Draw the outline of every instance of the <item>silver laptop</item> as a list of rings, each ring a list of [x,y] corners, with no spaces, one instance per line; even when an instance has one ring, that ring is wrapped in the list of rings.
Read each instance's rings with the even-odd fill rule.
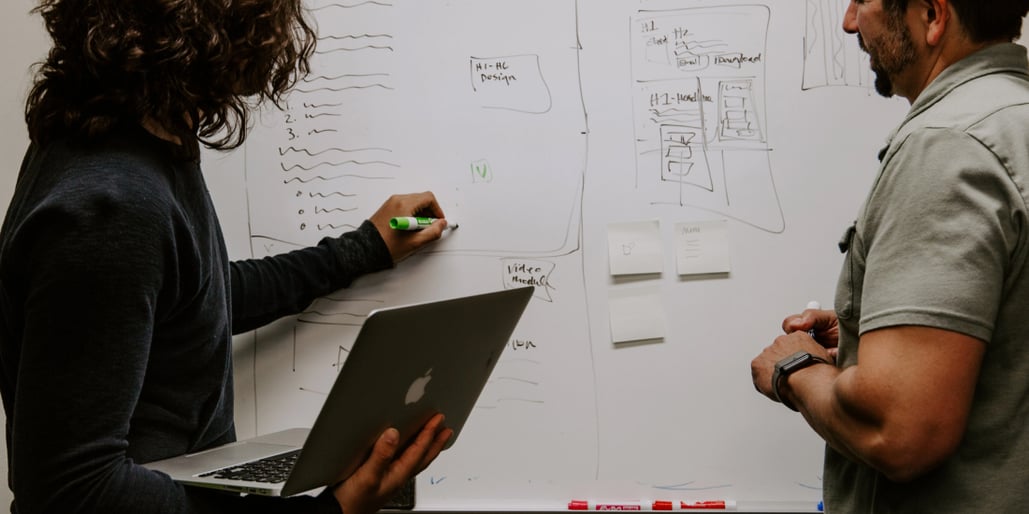
[[[342,481],[358,468],[383,430],[392,426],[400,431],[401,443],[410,442],[425,423],[436,413],[443,412],[446,426],[455,430],[448,447],[456,440],[535,289],[531,286],[441,301],[375,310],[367,317],[312,427],[291,429],[233,443],[201,452],[144,464],[148,468],[166,473],[181,483],[256,494],[288,496]],[[272,477],[278,469],[286,478]]]

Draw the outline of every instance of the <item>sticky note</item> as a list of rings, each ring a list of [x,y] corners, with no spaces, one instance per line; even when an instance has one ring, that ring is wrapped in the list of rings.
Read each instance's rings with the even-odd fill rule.
[[[728,222],[723,219],[713,221],[685,222],[676,224],[675,233],[677,273],[683,275],[720,273],[728,273],[730,269],[728,234]]]
[[[663,269],[664,256],[659,223],[658,219],[648,221],[626,222],[611,223],[608,227],[609,261],[611,275],[644,274],[661,273]]]
[[[652,339],[663,339],[665,335],[665,310],[659,292],[656,288],[634,288],[623,290],[613,290],[609,296],[609,305],[611,334],[613,343],[619,343]]]

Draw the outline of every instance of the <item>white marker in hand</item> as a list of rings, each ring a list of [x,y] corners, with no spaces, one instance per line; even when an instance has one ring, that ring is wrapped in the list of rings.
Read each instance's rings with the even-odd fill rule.
[[[807,303],[806,309],[821,309],[821,304],[817,301],[811,301]],[[815,336],[815,332],[814,328],[808,329],[808,333],[814,340]]]

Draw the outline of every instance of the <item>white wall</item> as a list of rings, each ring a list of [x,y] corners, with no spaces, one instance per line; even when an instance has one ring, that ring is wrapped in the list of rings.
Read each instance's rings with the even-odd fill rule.
[[[0,212],[5,211],[15,184],[19,165],[27,143],[23,119],[23,103],[30,81],[28,68],[45,54],[48,43],[38,17],[28,13],[35,3],[28,0],[8,0],[0,3],[0,15],[2,19],[0,58],[8,80],[0,81],[0,146]],[[241,181],[242,151],[229,155],[206,159],[206,166],[212,191],[219,206],[219,214],[226,220],[241,219],[248,214],[243,207],[245,200],[233,185]],[[245,342],[237,353],[237,397],[239,435],[250,435],[257,431],[256,416],[251,415],[255,408],[254,356]],[[12,497],[7,487],[6,445],[0,444],[0,510],[5,510]],[[248,252],[250,244],[246,236],[230,230],[227,234],[230,251],[235,256],[242,256]],[[586,38],[587,48],[586,59],[604,60],[598,49],[607,38]],[[784,135],[779,137],[777,150],[779,158],[786,162],[790,154],[790,143]],[[603,116],[596,116],[593,136],[601,142],[605,136]],[[591,107],[598,110],[606,98],[595,92],[586,95],[588,101],[593,100]],[[788,117],[781,107],[772,116],[779,121]],[[794,302],[798,309],[807,298],[805,291]],[[808,148],[797,148],[795,155],[810,155]],[[879,140],[885,132],[870,135]],[[585,11],[585,22],[593,21]],[[592,162],[605,162],[605,159],[593,159]],[[804,222],[802,217],[798,224],[803,228]]]
[[[23,112],[24,99],[30,84],[29,66],[43,57],[48,47],[41,21],[38,16],[30,16],[29,11],[36,4],[28,0],[8,0],[0,3],[0,17],[3,27],[0,31],[0,65],[5,71],[5,80],[0,81],[0,156],[0,210],[5,211],[15,184],[20,163],[28,141],[24,123]],[[13,497],[7,486],[7,454],[6,443],[0,446],[0,509],[6,511]],[[4,414],[0,412],[0,420]]]

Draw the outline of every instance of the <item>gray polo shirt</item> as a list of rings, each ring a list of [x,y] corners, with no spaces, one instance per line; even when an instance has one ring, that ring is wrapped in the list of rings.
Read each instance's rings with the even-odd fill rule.
[[[826,447],[824,493],[828,513],[928,512],[932,513],[1025,512],[1029,510],[1029,207],[1029,67],[1024,46],[998,43],[946,68],[920,95],[882,153],[880,172],[852,229],[848,230],[841,244],[848,249],[836,292],[835,306],[840,322],[840,367],[858,365],[859,336],[871,330],[898,325],[919,325],[959,332],[988,342],[965,435],[956,453],[931,473],[908,483],[896,484],[867,466],[850,461]],[[931,394],[950,394],[945,389]]]

